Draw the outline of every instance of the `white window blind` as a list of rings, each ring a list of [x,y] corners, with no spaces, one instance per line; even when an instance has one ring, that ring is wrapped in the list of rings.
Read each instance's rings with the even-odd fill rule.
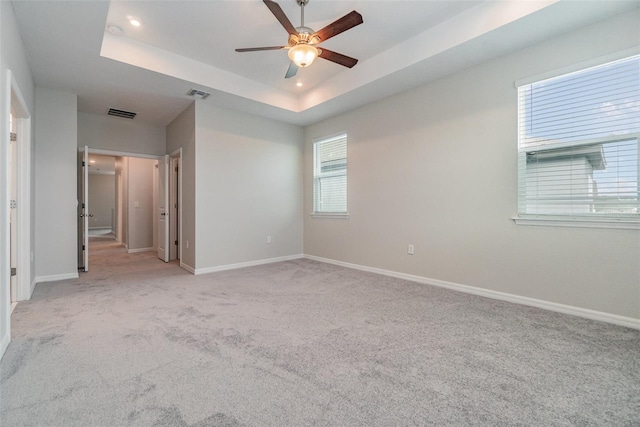
[[[324,213],[347,214],[347,134],[314,142],[314,213]]]
[[[595,219],[601,217],[636,221],[639,217],[639,158],[638,141],[640,134],[640,56],[635,56],[595,67],[518,87],[519,157],[518,165],[519,217],[552,216]]]

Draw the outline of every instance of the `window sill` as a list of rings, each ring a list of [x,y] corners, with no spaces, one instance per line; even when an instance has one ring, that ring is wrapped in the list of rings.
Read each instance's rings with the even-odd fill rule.
[[[310,216],[317,218],[338,219],[348,219],[350,214],[346,213],[331,213],[313,212]]]
[[[540,226],[565,227],[592,228],[627,229],[640,230],[640,220],[634,219],[591,218],[591,219],[571,217],[529,217],[519,216],[511,218],[517,225]]]

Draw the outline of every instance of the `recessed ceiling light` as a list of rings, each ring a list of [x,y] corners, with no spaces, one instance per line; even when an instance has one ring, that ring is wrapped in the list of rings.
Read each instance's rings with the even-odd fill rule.
[[[134,18],[130,18],[129,23],[130,21],[130,24],[136,27],[137,27],[141,26],[141,22],[138,20]]]
[[[302,87],[303,85],[303,83],[301,82],[297,82],[296,85],[298,87]]]
[[[122,29],[119,27],[115,25],[108,25],[107,27],[107,31],[112,34],[118,36],[122,35],[123,33]]]
[[[97,162],[94,160],[90,160],[90,164],[91,163],[93,164]]]

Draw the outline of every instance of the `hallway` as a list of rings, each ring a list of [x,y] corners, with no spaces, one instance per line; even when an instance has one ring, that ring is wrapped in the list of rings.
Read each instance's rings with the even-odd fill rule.
[[[89,281],[110,279],[118,277],[125,277],[132,275],[149,274],[151,279],[160,276],[164,276],[166,271],[177,270],[178,273],[185,274],[189,274],[180,268],[177,261],[166,263],[157,258],[157,252],[153,251],[140,252],[136,253],[127,253],[127,251],[121,243],[116,241],[114,235],[89,236],[89,247],[90,267],[89,272],[84,273],[80,272],[80,281]]]

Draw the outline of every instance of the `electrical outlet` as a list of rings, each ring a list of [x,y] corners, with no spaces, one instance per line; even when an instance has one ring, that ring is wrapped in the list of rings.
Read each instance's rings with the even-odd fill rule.
[[[138,208],[140,207],[140,203],[136,201],[135,203],[134,201],[134,208]]]
[[[414,245],[410,244],[408,246],[408,253],[409,255],[413,255],[414,253]]]
[[[272,238],[271,236],[267,236],[266,240],[267,244],[271,244],[272,242]]]
[[[186,240],[185,244],[186,242],[186,247],[188,250],[189,246],[189,240]]]

